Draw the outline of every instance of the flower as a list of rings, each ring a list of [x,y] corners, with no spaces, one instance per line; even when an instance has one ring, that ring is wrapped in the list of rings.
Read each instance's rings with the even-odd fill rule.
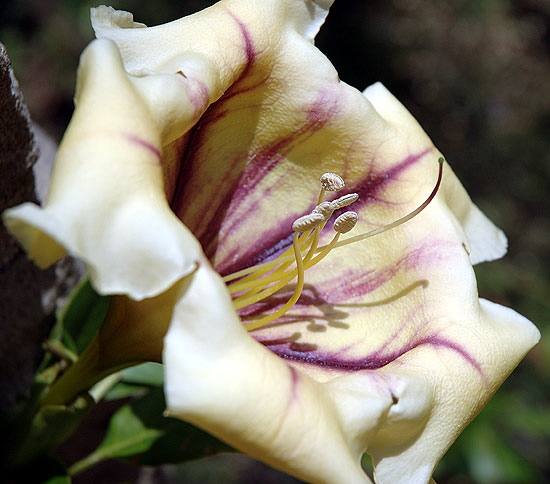
[[[102,347],[112,368],[141,358],[139,341],[158,341],[169,326],[162,348],[168,413],[193,423],[251,455],[303,479],[317,483],[370,482],[359,463],[363,451],[372,455],[377,484],[426,483],[444,452],[540,336],[531,323],[514,311],[478,298],[472,264],[502,256],[507,246],[503,234],[475,207],[447,165],[437,197],[411,221],[368,240],[316,252],[316,247],[330,245],[331,231],[309,232],[325,225],[332,210],[352,201],[356,215],[345,215],[336,226],[343,233],[356,222],[354,230],[340,240],[390,224],[420,205],[435,184],[439,152],[406,109],[379,83],[362,93],[340,81],[333,67],[312,42],[332,2],[299,0],[227,0],[192,16],[151,29],[134,22],[130,14],[103,7],[93,10],[92,22],[98,38],[83,52],[78,78],[75,113],[59,149],[49,197],[43,209],[27,203],[5,213],[5,222],[40,266],[48,266],[68,251],[86,261],[93,285],[103,294],[118,294],[123,310],[111,311],[110,328],[123,321],[126,334],[137,334],[126,362],[107,355],[113,338],[104,338]],[[255,296],[271,286],[260,263],[276,260],[281,267],[272,277],[282,290],[263,299]],[[318,178],[325,172],[333,174],[319,196]],[[162,345],[156,344],[143,358],[159,358]],[[291,265],[293,240],[297,267],[307,267],[305,274]],[[251,266],[258,278],[239,272]],[[337,175],[349,185],[343,191]],[[298,291],[290,284],[296,275]],[[313,266],[318,254],[325,258]]]

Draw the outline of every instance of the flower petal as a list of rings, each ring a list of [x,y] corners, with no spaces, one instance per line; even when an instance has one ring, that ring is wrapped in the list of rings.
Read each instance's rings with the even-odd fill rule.
[[[106,40],[93,42],[83,55],[76,98],[77,109],[58,154],[51,191],[44,211],[29,203],[9,211],[3,216],[7,226],[19,238],[31,257],[42,267],[46,267],[64,255],[66,250],[83,259],[88,265],[92,281],[100,292],[126,294],[136,299],[156,295],[193,269],[198,246],[168,209],[164,196],[172,197],[181,163],[177,156],[186,148],[188,139],[185,135],[210,104],[221,96],[245,72],[257,52],[252,52],[251,37],[247,24],[254,24],[255,18],[270,18],[270,35],[265,30],[257,35],[257,48],[277,41],[273,33],[293,27],[311,41],[324,19],[331,1],[307,2],[289,1],[251,5],[247,2],[223,2],[193,17],[150,29],[134,22],[131,14],[104,7],[92,10],[92,20],[99,38],[115,40],[120,53]],[[135,180],[152,180],[147,192],[136,190]],[[199,216],[201,207],[195,205],[194,213]],[[110,203],[94,203],[99,198]],[[96,210],[102,204],[105,210]],[[180,178],[178,184],[186,183]]]
[[[240,1],[219,3],[190,17],[153,28],[117,28],[115,20],[108,20],[110,10],[96,11],[94,25],[98,36],[113,39],[119,46],[127,71],[138,72],[144,68],[161,71],[174,64],[173,59],[190,52],[212,63],[220,79],[209,88],[210,99],[215,101],[188,136],[166,147],[164,155],[175,166],[166,187],[173,210],[198,238],[209,256],[215,260],[217,269],[223,273],[232,259],[248,257],[252,244],[242,244],[243,240],[253,241],[258,250],[278,235],[281,219],[269,208],[288,202],[272,189],[284,183],[288,192],[296,194],[296,207],[288,207],[287,218],[296,218],[313,203],[309,196],[310,186],[315,185],[323,167],[331,166],[336,170],[345,156],[338,143],[330,141],[330,137],[352,139],[357,133],[347,136],[338,116],[340,104],[354,103],[360,94],[348,86],[340,89],[336,70],[312,43],[311,38],[323,20],[330,2],[283,1],[259,3]],[[368,102],[362,98],[356,114],[369,112]],[[292,167],[283,162],[280,170],[273,171],[281,160],[291,160]],[[237,254],[224,252],[224,248],[240,248]],[[173,180],[178,172],[185,173],[177,182]],[[262,224],[257,223],[258,213],[262,213]],[[325,133],[317,134],[323,127],[327,128]],[[192,197],[193,203],[187,203],[187,197]],[[299,196],[308,193],[307,200]],[[262,236],[272,230],[267,239]],[[302,76],[307,73],[307,83]]]
[[[232,309],[231,302],[221,278],[204,262],[197,272],[184,282],[185,287],[164,342],[165,386],[168,414],[190,421],[247,453],[309,482],[327,483],[336,482],[363,483],[370,482],[360,467],[360,458],[368,443],[376,434],[398,395],[406,388],[409,393],[421,394],[422,406],[418,405],[420,400],[413,396],[413,407],[423,420],[429,412],[429,403],[416,380],[367,372],[337,379],[327,384],[320,384],[299,372],[250,338]]]
[[[457,182],[456,178],[446,173],[443,186],[439,194],[445,198],[446,203],[460,223],[466,235],[468,248],[472,264],[498,259],[506,253],[507,241],[504,233],[493,224],[472,202],[463,186]],[[376,83],[367,88],[363,93],[382,117],[395,126],[404,134],[416,130],[422,133],[422,129],[414,118],[396,98],[380,83]],[[447,173],[450,168],[446,168]]]
[[[369,240],[335,250],[321,263],[306,272],[307,288],[293,310],[270,327],[254,332],[258,340],[315,380],[331,382],[341,374],[359,374],[369,369],[398,376],[411,373],[426,385],[424,396],[434,395],[429,419],[402,419],[399,410],[392,411],[367,450],[374,457],[377,484],[427,483],[438,461],[464,427],[484,406],[502,382],[540,337],[535,327],[524,318],[510,310],[478,299],[476,284],[466,244],[477,251],[478,260],[491,258],[504,250],[500,231],[482,215],[477,216],[479,233],[473,232],[467,213],[479,214],[452,173],[446,168],[445,180],[439,194],[426,210],[405,225]],[[437,152],[433,149],[421,151],[430,142],[417,123],[381,85],[372,104],[382,111],[388,125],[387,136],[394,152]],[[358,201],[360,216],[372,218],[384,213],[406,212],[419,204],[418,190],[410,185],[416,174],[405,171],[406,177],[399,176],[399,185],[377,193],[378,199]],[[288,297],[282,292],[249,310],[248,316],[274,310]],[[404,414],[415,409],[415,405],[404,405]],[[358,224],[363,231],[369,228],[369,221]],[[381,158],[392,159],[391,151]],[[389,215],[388,222],[399,217]]]
[[[376,484],[419,484],[428,482],[438,461],[467,424],[485,405],[500,385],[526,353],[540,339],[540,334],[530,322],[512,310],[481,299],[479,313],[484,325],[469,330],[478,340],[471,355],[480,365],[479,370],[472,365],[468,368],[460,361],[463,356],[442,351],[435,343],[430,350],[412,352],[400,361],[387,365],[389,370],[394,367],[411,366],[434,386],[436,401],[426,426],[416,439],[408,443],[398,438],[398,434],[392,432],[393,428],[390,418],[369,449],[375,469]],[[453,331],[457,346],[462,345],[467,338],[457,335],[465,330],[458,325]],[[447,368],[447,375],[442,375],[441,368]]]
[[[360,214],[355,233],[390,223],[421,204],[435,183],[439,152],[407,111],[378,83],[362,93],[340,81],[333,67],[311,42],[331,2],[228,0],[189,18],[151,29],[135,23],[130,15],[104,7],[94,11],[94,27],[101,40],[93,43],[83,56],[75,116],[60,151],[50,197],[43,212],[30,204],[8,212],[6,222],[43,266],[63,255],[63,246],[85,260],[100,291],[126,293],[137,299],[159,294],[200,265],[200,269],[181,282],[182,289],[165,342],[166,392],[170,413],[197,424],[248,453],[304,479],[316,482],[369,482],[358,462],[364,449],[373,454],[377,483],[427,482],[438,459],[538,338],[536,329],[513,311],[479,300],[471,264],[503,255],[506,240],[472,203],[447,165],[439,194],[426,210],[409,223],[364,242],[339,248],[306,273],[306,291],[289,314],[250,337],[235,314],[225,286],[203,257],[199,245],[175,215],[196,235],[218,273],[228,273],[276,256],[290,245],[292,222],[316,206],[319,176],[324,172],[338,172],[360,198],[352,208]],[[245,308],[240,315],[256,317],[283,305],[289,288],[258,304]],[[321,244],[331,239],[328,228],[321,236]]]
[[[125,294],[138,299],[158,294],[195,268],[195,260],[202,251],[195,239],[174,215],[167,203],[163,185],[163,171],[160,163],[162,138],[173,136],[174,125],[184,131],[188,123],[197,113],[181,94],[185,92],[185,80],[178,75],[151,75],[141,78],[128,76],[124,69],[116,46],[108,40],[94,41],[83,53],[76,97],[77,109],[57,154],[51,188],[44,210],[29,202],[4,213],[5,225],[19,238],[31,258],[44,268],[63,256],[66,249],[87,263],[91,278],[99,292],[107,294]],[[181,93],[174,107],[174,93]]]
[[[531,323],[511,310],[478,299],[475,281],[468,255],[462,246],[462,231],[441,197],[409,224],[390,234],[379,235],[379,240],[366,241],[354,249],[348,246],[330,253],[329,260],[306,272],[309,287],[293,310],[271,327],[253,333],[260,341],[301,371],[317,381],[330,381],[342,374],[353,375],[370,369],[399,376],[412,373],[427,386],[426,393],[434,396],[428,421],[414,420],[413,428],[405,421],[392,421],[391,412],[366,452],[374,456],[377,484],[424,483],[428,481],[437,462],[464,427],[484,406],[502,382],[541,336]],[[396,252],[383,250],[389,246]]]

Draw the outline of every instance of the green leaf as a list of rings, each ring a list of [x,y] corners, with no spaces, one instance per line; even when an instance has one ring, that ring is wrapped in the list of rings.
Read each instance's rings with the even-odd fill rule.
[[[122,381],[127,383],[151,386],[162,387],[164,382],[163,364],[150,362],[149,363],[145,363],[135,366],[127,368],[122,371]]]
[[[208,434],[187,423],[172,418],[164,417],[165,404],[162,388],[152,388],[145,396],[121,408],[113,415],[105,438],[98,448],[91,454],[71,467],[69,474],[73,475],[106,459],[112,458],[133,459],[140,465],[159,465],[165,463],[181,462],[223,451],[231,451],[232,449]]]
[[[117,458],[132,456],[143,452],[149,448],[153,442],[161,433],[160,429],[150,428],[135,414],[131,405],[126,405],[119,410],[112,418],[106,437],[96,452],[103,458]]]
[[[45,455],[53,450],[68,438],[93,406],[94,402],[89,395],[81,395],[71,405],[65,406],[58,405],[52,406],[46,406],[39,409],[27,425],[23,420],[18,430],[18,434],[21,438],[19,442],[10,447],[7,458],[10,467],[15,468],[25,466],[30,462]]]
[[[74,464],[70,469],[70,474],[74,475],[106,459],[130,457],[145,452],[161,434],[161,430],[150,425],[145,421],[143,421],[136,408],[140,409],[143,405],[143,398],[122,407],[114,414],[110,421],[106,436],[98,448],[84,459]]]
[[[92,287],[88,279],[83,279],[72,293],[64,308],[59,312],[56,327],[52,334],[52,337],[62,339],[68,348],[80,355],[95,335],[103,322],[108,309],[110,297],[106,296],[100,296]]]
[[[120,373],[120,382],[113,386],[104,397],[107,400],[112,400],[120,398],[133,397],[142,397],[147,393],[150,387],[162,387],[164,382],[163,367],[161,364],[150,362],[123,369]]]
[[[148,387],[141,385],[128,384],[124,382],[119,382],[112,388],[107,392],[103,399],[107,401],[131,397],[136,398],[142,397],[148,393]]]
[[[234,449],[207,433],[190,424],[174,418],[163,416],[166,405],[162,388],[151,389],[147,397],[136,403],[135,410],[148,425],[161,429],[162,433],[153,443],[147,451],[138,457],[137,461],[142,465],[155,466],[168,463],[178,463],[222,452],[233,452]]]
[[[69,475],[65,474],[66,475],[55,476],[51,478],[44,482],[44,484],[71,484],[71,480]]]

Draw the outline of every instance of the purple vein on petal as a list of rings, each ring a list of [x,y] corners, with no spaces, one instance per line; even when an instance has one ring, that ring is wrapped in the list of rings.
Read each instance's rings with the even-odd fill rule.
[[[154,145],[136,135],[128,133],[124,133],[123,135],[129,142],[133,144],[141,147],[145,149],[157,157],[157,161],[160,161],[161,157],[161,153],[159,149]]]
[[[432,151],[432,148],[428,148],[418,153],[413,153],[404,158],[387,170],[374,174],[370,174],[355,184],[346,187],[346,191],[352,193],[357,193],[359,197],[358,201],[354,204],[355,210],[377,199],[378,193],[385,188],[387,183],[395,179],[404,171],[413,165],[419,162],[428,154]]]
[[[258,184],[296,147],[307,140],[315,133],[328,124],[339,112],[339,106],[338,99],[325,90],[319,92],[313,103],[304,109],[306,120],[285,136],[276,139],[256,152],[249,154],[247,167],[243,174],[241,182],[252,190]],[[236,202],[242,202],[250,193],[246,190],[238,196]]]
[[[433,264],[440,264],[447,256],[448,244],[443,241],[431,241],[423,244],[399,258],[390,265],[376,270],[362,267],[353,266],[342,268],[336,275],[328,276],[324,271],[321,280],[315,279],[315,285],[307,284],[298,301],[294,307],[296,312],[291,312],[277,320],[277,322],[291,322],[320,319],[318,311],[322,307],[324,314],[321,318],[331,318],[330,308],[335,306],[342,307],[354,303],[359,306],[366,296],[391,281],[394,276],[401,271],[417,271],[419,266],[426,268]],[[242,318],[251,318],[272,312],[285,303],[294,287],[288,287],[265,300],[240,310],[238,315]],[[390,295],[388,302],[397,297],[404,297],[412,290],[421,287],[427,287],[427,280],[416,280],[402,289],[399,293]],[[385,304],[385,300],[374,300],[363,304],[365,308]],[[308,314],[311,308],[315,308],[314,313]]]
[[[300,375],[298,371],[293,367],[289,365],[288,366],[291,376],[291,385],[290,402],[294,401],[297,398],[298,394],[298,388],[300,381]]]
[[[251,247],[248,253],[237,256],[238,247],[233,254],[215,268],[223,274],[228,274],[242,269],[246,267],[268,261],[276,257],[287,249],[292,244],[292,234],[290,228],[293,220],[303,214],[293,214],[280,220],[278,229],[271,229],[264,239]],[[427,149],[419,153],[410,154],[387,170],[374,175],[370,174],[354,185],[346,188],[346,192],[356,192],[360,196],[354,207],[360,207],[376,201],[376,194],[406,169],[422,160],[432,149]]]
[[[313,132],[322,127],[319,116],[315,116],[317,110],[315,106],[308,110],[308,122],[289,135],[275,140],[255,153],[235,153],[231,160],[226,160],[225,170],[229,175],[225,182],[224,193],[216,202],[217,207],[209,207],[209,212],[213,215],[203,214],[201,228],[182,217],[183,221],[188,224],[211,257],[215,251],[216,241],[222,228],[222,223],[226,224],[244,199],[250,201],[250,195],[254,190],[254,186],[262,180],[284,157],[292,148],[298,137],[309,130]],[[256,54],[250,33],[243,22],[230,12],[240,29],[247,61],[245,68],[237,80],[220,99],[209,108],[192,131],[182,158],[176,186],[171,202],[174,212],[181,216],[185,211],[186,193],[196,193],[202,188],[193,186],[193,174],[196,168],[200,170],[200,159],[203,151],[207,148],[209,128],[221,119],[231,114],[231,108],[227,106],[227,101],[258,86],[258,84],[242,88],[241,81],[253,67]],[[238,225],[244,219],[237,214],[233,219],[233,224]],[[185,177],[181,176],[185,172]]]
[[[213,124],[220,119],[226,116],[227,111],[219,108],[230,95],[228,91],[220,100],[209,107],[196,125],[192,129],[180,162],[176,184],[170,203],[171,207],[178,216],[182,213],[183,207],[186,202],[189,192],[193,193],[193,190],[189,190],[189,180],[192,180],[193,165],[196,160],[198,154],[208,141],[208,136],[205,134],[209,125]],[[243,43],[243,49],[246,59],[245,67],[232,87],[239,84],[239,80],[246,76],[248,72],[252,69],[256,56],[254,44],[250,32],[244,23],[235,15],[228,10],[229,15],[233,18],[239,29]],[[196,100],[198,104],[203,100],[205,93],[208,98],[208,93],[204,86],[193,87],[199,97]],[[238,183],[234,182],[225,199],[226,202],[231,199],[231,194],[236,190]],[[234,160],[236,166],[239,160]]]
[[[229,14],[237,25],[240,32],[243,45],[243,50],[246,60],[245,65],[238,77],[227,90],[218,102],[218,107],[222,106],[231,99],[239,95],[250,91],[260,86],[265,82],[266,78],[260,75],[261,78],[258,82],[257,75],[251,75],[251,72],[255,66],[257,57],[259,54],[256,49],[250,32],[244,22],[232,12],[228,10]],[[248,78],[254,81],[251,85],[243,85]],[[227,114],[227,110],[220,110],[219,112],[224,115]]]
[[[353,358],[348,358],[338,353],[312,351],[303,351],[292,349],[290,344],[286,348],[281,345],[271,345],[269,341],[259,342],[266,345],[271,351],[282,358],[304,364],[319,366],[338,371],[348,372],[381,368],[396,360],[411,351],[424,346],[430,346],[434,348],[451,350],[459,355],[484,378],[484,374],[482,368],[474,357],[458,343],[436,335],[430,335],[412,341],[398,349],[391,351],[377,350],[363,357]]]
[[[246,66],[242,73],[240,77],[244,77],[249,69],[253,66],[256,54],[252,37],[248,29],[243,21],[237,16],[228,10],[229,15],[233,18],[239,29],[244,45],[244,52],[246,56],[247,61]]]
[[[343,303],[359,299],[374,291],[390,281],[400,271],[412,271],[416,274],[422,274],[421,268],[427,269],[434,264],[439,264],[448,257],[448,245],[445,241],[430,240],[409,251],[390,265],[374,270],[370,268],[351,266],[343,269],[337,274],[330,278],[326,277],[317,285],[317,290],[326,298],[326,302],[333,304]]]
[[[285,136],[280,137],[256,151],[246,155],[246,165],[232,187],[219,202],[214,214],[203,231],[194,231],[206,251],[207,255],[212,256],[215,241],[225,233],[231,233],[249,221],[251,217],[261,218],[261,202],[271,191],[275,191],[282,178],[288,175],[288,171],[283,172],[278,181],[272,182],[272,187],[259,193],[256,188],[296,146],[306,141],[316,132],[324,127],[339,111],[338,101],[336,97],[329,95],[325,92],[320,92],[312,105],[305,107],[306,119],[293,130]],[[286,238],[291,231],[292,222],[302,213],[298,213],[289,215],[278,223],[278,228],[270,231],[269,235],[263,238],[262,245],[268,251],[273,252],[272,246],[276,245],[282,238]],[[216,269],[221,273],[227,273],[232,272],[235,262],[248,265],[249,255],[240,253],[236,258],[231,254],[222,261],[218,262]],[[258,246],[251,247],[252,252],[258,252]],[[241,214],[244,206],[247,215]],[[235,247],[237,253],[243,247]]]
[[[205,83],[197,79],[192,79],[192,80],[184,84],[188,97],[190,101],[194,108],[195,115],[200,115],[205,109],[208,105],[209,99],[209,90]]]

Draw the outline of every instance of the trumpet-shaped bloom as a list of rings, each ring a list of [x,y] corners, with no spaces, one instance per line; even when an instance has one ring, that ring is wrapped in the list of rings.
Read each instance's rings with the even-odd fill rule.
[[[332,65],[312,43],[332,1],[326,0],[227,0],[189,17],[152,29],[134,22],[130,14],[103,7],[93,10],[92,21],[98,38],[83,52],[78,79],[75,114],[59,149],[49,197],[43,209],[27,203],[6,213],[5,222],[38,264],[48,266],[68,251],[84,260],[99,293],[126,295],[136,307],[170,290],[171,312],[159,304],[158,331],[168,330],[163,344],[168,414],[190,421],[255,457],[306,480],[320,483],[371,482],[359,465],[363,451],[371,454],[378,484],[426,483],[444,452],[540,336],[532,324],[514,311],[478,298],[472,264],[501,257],[507,248],[504,235],[475,207],[447,165],[439,191],[428,207],[407,223],[369,239],[319,252],[314,249],[331,243],[330,214],[343,212],[341,195],[352,193],[354,215],[345,216],[339,242],[392,222],[420,205],[435,185],[440,154],[407,110],[379,83],[360,92],[340,81]],[[347,184],[338,191],[319,191],[319,177],[327,171],[341,175]],[[147,331],[155,332],[155,304],[147,304]],[[305,277],[293,268],[292,243],[297,247],[296,265],[305,267]],[[280,264],[271,274],[257,265],[271,260]],[[328,215],[321,207],[305,218],[323,200],[330,202]]]

